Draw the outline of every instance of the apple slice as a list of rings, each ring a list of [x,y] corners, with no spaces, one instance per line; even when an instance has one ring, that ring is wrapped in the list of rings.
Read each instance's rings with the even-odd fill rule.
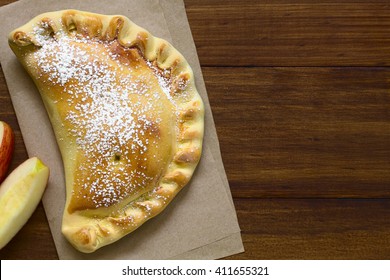
[[[14,147],[14,134],[12,128],[6,123],[2,121],[0,121],[0,183],[3,181],[7,173],[8,168],[11,161],[11,159]]]
[[[38,158],[34,157],[27,160],[20,165],[5,179],[0,188],[0,249],[4,247],[14,236],[18,232],[31,216],[40,201],[46,187],[49,175],[49,168],[44,165]]]

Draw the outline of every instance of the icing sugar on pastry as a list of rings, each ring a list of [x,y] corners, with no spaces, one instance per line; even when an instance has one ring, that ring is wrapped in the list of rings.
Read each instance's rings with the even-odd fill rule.
[[[46,78],[50,83],[66,88],[66,94],[59,98],[68,104],[68,111],[65,119],[72,124],[68,132],[74,137],[78,147],[83,150],[86,159],[85,164],[79,165],[79,171],[92,173],[86,177],[82,175],[78,182],[82,187],[79,192],[75,191],[74,195],[82,196],[93,204],[96,209],[102,205],[109,206],[116,202],[121,201],[136,189],[143,188],[155,179],[145,172],[146,167],[138,162],[146,161],[148,157],[142,157],[150,145],[159,150],[159,142],[154,138],[152,126],[159,126],[162,109],[155,105],[155,99],[161,98],[161,93],[147,85],[154,75],[157,80],[163,93],[170,101],[170,79],[155,75],[156,70],[150,61],[143,62],[153,71],[147,72],[143,71],[141,75],[134,73],[139,65],[125,70],[113,50],[114,41],[106,43],[86,38],[69,37],[58,34],[56,38],[46,36],[40,29],[35,29],[41,48],[34,54],[40,76]],[[138,164],[137,170],[127,168],[119,163],[124,156],[128,157],[129,152],[135,155],[125,164],[130,165]],[[120,66],[124,73],[113,70],[113,65]],[[87,44],[92,45],[92,51],[88,52],[83,48]],[[83,87],[75,86],[82,83]],[[138,62],[143,63],[138,56]],[[105,166],[103,171],[99,166]],[[165,74],[170,74],[166,69]]]

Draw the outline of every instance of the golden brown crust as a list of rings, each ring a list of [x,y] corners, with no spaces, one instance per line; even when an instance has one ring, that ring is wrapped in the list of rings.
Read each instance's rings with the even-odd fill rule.
[[[64,213],[62,231],[71,243],[81,252],[92,252],[119,239],[137,228],[149,219],[160,213],[180,190],[190,179],[200,158],[202,148],[204,111],[202,101],[196,89],[192,70],[183,56],[166,41],[152,36],[149,32],[139,27],[123,16],[108,16],[73,10],[65,10],[39,15],[28,23],[12,32],[9,37],[10,46],[36,83],[44,101],[54,128],[64,161],[67,187],[67,196],[66,209]],[[88,52],[88,42],[93,42],[95,48],[99,48],[100,44],[105,45],[105,50],[113,55],[118,66],[106,65],[121,68],[118,73],[127,73],[125,68],[129,68],[152,72],[168,86],[167,99],[171,104],[175,121],[175,138],[170,151],[167,147],[170,140],[161,140],[169,160],[162,174],[158,174],[159,167],[154,164],[148,167],[154,176],[148,184],[153,184],[152,188],[146,188],[126,198],[95,207],[92,201],[81,198],[89,196],[86,191],[78,198],[73,195],[75,181],[82,175],[78,174],[76,157],[81,162],[85,162],[72,136],[60,127],[73,127],[64,111],[74,108],[59,98],[58,93],[65,92],[70,86],[77,87],[84,86],[71,80],[61,84],[53,82],[41,68],[35,66],[40,64],[33,56],[49,42],[58,42],[62,38],[80,38],[81,42],[76,42],[78,48],[84,48]],[[147,139],[164,139],[165,127],[154,122],[155,118],[151,115],[138,120],[138,125],[148,128],[141,132],[149,135]],[[135,162],[135,156],[122,156],[124,163]],[[148,162],[153,162],[153,153],[146,156]],[[146,82],[139,82],[136,86],[142,88]],[[72,102],[79,103],[80,99],[74,98]],[[122,194],[124,190],[118,190],[118,195]],[[137,167],[144,166],[141,162]],[[144,136],[140,141],[146,141]],[[113,154],[114,160],[118,154]]]

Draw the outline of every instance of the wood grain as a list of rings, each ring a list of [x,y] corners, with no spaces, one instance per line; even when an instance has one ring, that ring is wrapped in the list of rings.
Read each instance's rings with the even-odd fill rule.
[[[209,66],[379,66],[390,65],[390,39],[388,35],[390,28],[390,6],[388,1],[253,1],[218,0],[209,1],[185,0],[188,16],[202,66]]]
[[[188,17],[201,63],[220,142],[223,159],[231,188],[246,251],[227,259],[390,259],[390,67],[390,42],[388,34],[390,27],[390,6],[388,1],[374,1],[352,0],[345,1],[281,0],[264,1],[250,0],[185,0]],[[0,259],[54,259],[58,258],[42,205],[39,206],[33,216],[18,234],[0,253]],[[16,132],[16,146],[11,169],[28,158],[2,72],[0,76],[0,119],[9,122]],[[0,0],[1,6],[13,0]]]
[[[269,199],[236,199],[235,203],[240,224],[242,228],[242,235],[246,249],[245,253],[231,257],[231,259],[345,259],[389,259],[390,253],[390,241],[389,237],[390,231],[390,199]]]
[[[226,171],[234,197],[359,197],[363,198],[374,197],[390,197],[390,101],[389,88],[390,68],[347,68],[291,67],[273,68],[269,67],[257,68],[214,68],[204,67],[203,71],[216,124]]]

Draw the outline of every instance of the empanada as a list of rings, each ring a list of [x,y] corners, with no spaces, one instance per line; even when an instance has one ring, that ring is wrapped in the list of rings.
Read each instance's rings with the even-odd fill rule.
[[[10,33],[9,42],[10,46],[37,86],[47,110],[63,159],[66,182],[66,202],[62,225],[62,232],[75,248],[83,252],[92,252],[123,237],[159,213],[167,206],[182,187],[188,183],[201,156],[204,122],[203,103],[196,89],[192,71],[183,56],[166,41],[155,37],[123,16],[108,16],[73,10],[64,10],[40,15]]]

